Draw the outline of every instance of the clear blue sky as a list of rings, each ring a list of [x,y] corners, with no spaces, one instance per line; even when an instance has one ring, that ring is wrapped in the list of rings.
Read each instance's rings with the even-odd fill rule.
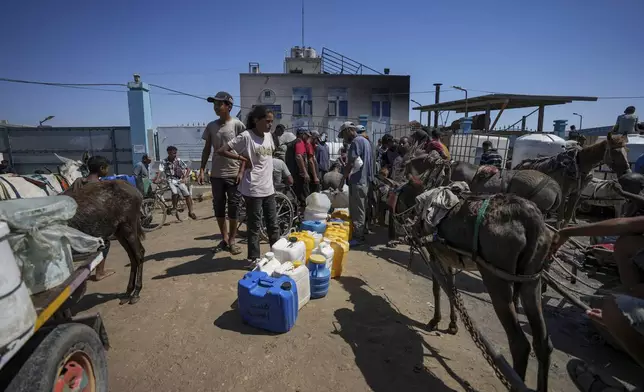
[[[319,49],[325,46],[377,69],[389,67],[395,74],[411,74],[411,91],[433,90],[433,83],[442,82],[445,86],[458,85],[474,90],[537,94],[613,96],[644,96],[644,31],[641,26],[644,2],[640,0],[624,0],[464,1],[403,0],[399,1],[334,0],[316,1],[306,0],[306,45]],[[0,77],[70,83],[126,83],[136,71],[145,81],[204,96],[223,89],[239,96],[239,72],[247,72],[249,61],[259,62],[263,72],[281,72],[286,49],[300,43],[300,0],[260,1],[170,1],[166,0],[42,1],[4,1],[0,7]],[[0,83],[0,118],[16,123],[35,124],[48,115],[55,115],[52,126],[103,126],[128,124],[127,99],[124,93]],[[629,103],[644,111],[644,99],[632,100],[607,100],[546,108],[546,129],[551,129],[554,118],[578,122],[573,112],[584,114],[584,127],[610,125]],[[208,121],[214,118],[211,105],[189,97],[169,95],[155,90],[152,96],[154,125],[169,125]],[[500,123],[508,126],[530,110],[515,110],[504,113]],[[426,105],[433,102],[433,94],[412,94],[412,98]],[[442,100],[462,99],[461,92],[444,92]],[[418,112],[410,112],[410,118],[417,119]],[[536,117],[528,125],[536,127]]]

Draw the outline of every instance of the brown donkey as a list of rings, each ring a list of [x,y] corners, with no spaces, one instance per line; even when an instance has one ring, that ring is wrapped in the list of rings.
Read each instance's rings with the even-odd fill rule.
[[[77,212],[67,225],[92,236],[103,238],[106,248],[105,257],[110,244],[109,240],[112,236],[116,237],[127,253],[130,261],[130,275],[126,293],[119,303],[123,304],[127,303],[134,304],[139,301],[139,297],[142,286],[142,275],[145,250],[141,241],[145,238],[141,225],[141,207],[143,198],[137,189],[125,181],[118,180],[87,183],[81,188],[73,191],[68,189],[64,194],[73,198],[78,204]]]

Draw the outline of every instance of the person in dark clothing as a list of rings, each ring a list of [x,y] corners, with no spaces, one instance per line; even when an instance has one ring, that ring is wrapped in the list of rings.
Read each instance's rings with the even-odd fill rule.
[[[5,160],[3,159],[0,164],[0,174],[15,174],[15,171],[11,166],[8,160]]]
[[[502,169],[502,162],[503,160],[501,156],[498,152],[496,148],[493,148],[492,142],[488,141],[484,141],[482,145],[483,151],[480,162],[480,165],[485,165],[494,166],[498,168],[498,169]]]
[[[330,153],[328,144],[326,143],[327,139],[327,134],[324,132],[319,135],[319,136],[315,142],[315,159],[317,163],[319,172],[318,178],[321,180],[324,178],[325,174],[329,172],[330,168]]]

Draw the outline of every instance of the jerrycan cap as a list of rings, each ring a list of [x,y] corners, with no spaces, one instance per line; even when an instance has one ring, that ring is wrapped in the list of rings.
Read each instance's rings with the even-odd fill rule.
[[[265,257],[268,259],[273,259],[275,255],[274,254],[273,252],[267,252],[266,254],[265,252]]]
[[[280,287],[282,290],[289,291],[292,289],[292,285],[289,281],[282,283],[282,285]]]
[[[288,240],[290,243],[294,243],[298,242],[298,238],[294,236],[290,236],[288,239]]]
[[[326,262],[326,258],[322,255],[316,254],[310,255],[309,262],[316,264],[325,264]]]

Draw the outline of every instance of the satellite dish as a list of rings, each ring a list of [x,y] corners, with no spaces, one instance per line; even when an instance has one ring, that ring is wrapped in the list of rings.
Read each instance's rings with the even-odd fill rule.
[[[276,100],[276,92],[271,89],[263,89],[260,94],[259,101],[263,104],[274,104]]]

